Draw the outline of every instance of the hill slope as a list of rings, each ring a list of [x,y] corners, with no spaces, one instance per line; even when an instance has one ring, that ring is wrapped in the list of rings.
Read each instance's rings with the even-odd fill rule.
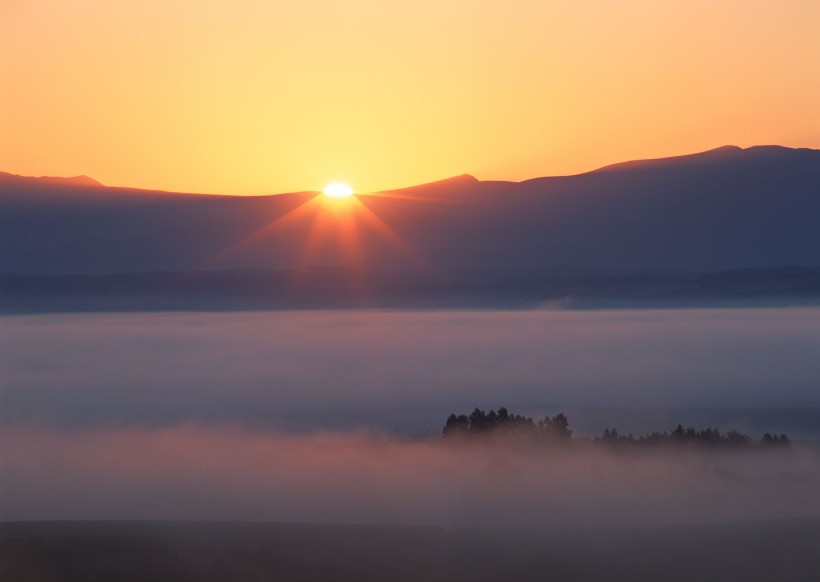
[[[622,163],[575,176],[540,178],[519,183],[479,181],[467,174],[433,183],[337,201],[313,192],[247,197],[186,194],[105,187],[89,179],[27,178],[0,173],[0,311],[176,309],[263,309],[372,306],[385,307],[524,306],[569,299],[574,305],[806,304],[820,301],[820,151],[767,146],[744,149],[727,147],[689,156]]]
[[[820,264],[820,151],[767,147],[741,148],[726,147],[695,155],[615,165],[577,176],[541,178],[518,183],[482,182],[468,176],[396,191],[357,197],[384,225],[358,217],[359,268],[400,270],[477,269],[573,265],[632,271],[656,270],[701,272],[750,267]],[[106,187],[74,180],[67,182],[16,177],[0,175],[0,272],[26,274],[97,274],[117,272],[247,268],[277,269],[351,264],[351,257],[330,233],[307,263],[301,260],[315,220],[306,214],[226,252],[236,243],[312,199],[316,192],[248,197],[179,194]],[[385,225],[404,241],[403,245],[385,235]]]

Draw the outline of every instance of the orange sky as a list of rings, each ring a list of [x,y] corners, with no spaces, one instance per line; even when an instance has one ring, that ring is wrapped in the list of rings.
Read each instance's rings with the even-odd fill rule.
[[[27,175],[89,175],[107,184],[184,191],[254,194],[321,188],[326,182],[342,179],[361,191],[409,185],[467,172],[483,179],[517,179],[578,172],[629,159],[689,153],[723,145],[774,144],[820,148],[820,3],[815,0],[570,1],[528,0],[299,0],[235,0],[231,2],[166,0],[0,0],[0,170]]]

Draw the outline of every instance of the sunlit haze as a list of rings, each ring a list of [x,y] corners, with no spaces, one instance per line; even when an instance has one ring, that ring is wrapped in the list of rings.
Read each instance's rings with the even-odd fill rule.
[[[0,170],[27,175],[89,175],[106,184],[183,191],[253,194],[308,190],[343,174],[363,192],[411,185],[468,172],[482,179],[520,180],[538,176],[575,173],[622,160],[690,153],[728,144],[747,146],[772,143],[794,147],[820,147],[820,77],[818,73],[820,3],[801,0],[768,1],[702,0],[680,3],[640,0],[583,2],[425,0],[409,3],[322,0],[193,4],[178,0],[117,1],[12,0],[0,4],[0,67],[4,89],[0,94]]]

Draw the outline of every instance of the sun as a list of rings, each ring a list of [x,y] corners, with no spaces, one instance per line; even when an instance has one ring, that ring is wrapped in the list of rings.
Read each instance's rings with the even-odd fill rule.
[[[344,183],[337,183],[330,183],[323,189],[323,193],[328,196],[335,198],[345,198],[349,197],[353,195],[353,191],[351,187]]]

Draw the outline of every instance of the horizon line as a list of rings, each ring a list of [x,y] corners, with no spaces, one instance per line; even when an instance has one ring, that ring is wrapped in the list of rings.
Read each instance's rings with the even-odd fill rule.
[[[468,179],[475,182],[504,183],[519,184],[536,180],[575,177],[603,171],[634,168],[638,164],[667,161],[724,152],[742,152],[762,148],[773,148],[797,151],[803,150],[820,152],[820,148],[792,147],[775,144],[760,144],[744,147],[728,144],[697,152],[652,158],[640,158],[611,163],[578,173],[537,176],[523,180],[481,179],[470,173],[457,174],[427,182],[384,189],[359,192],[354,191],[354,195],[364,196],[430,186],[452,181]],[[85,174],[80,174],[73,176],[53,176],[49,175],[33,176],[17,174],[0,170],[0,178],[7,177],[28,180],[59,181],[68,186],[127,190],[187,196],[240,197],[263,197],[308,194],[321,194],[322,190],[307,189],[272,193],[246,194],[166,190],[159,188],[150,188],[104,184],[98,180]]]

